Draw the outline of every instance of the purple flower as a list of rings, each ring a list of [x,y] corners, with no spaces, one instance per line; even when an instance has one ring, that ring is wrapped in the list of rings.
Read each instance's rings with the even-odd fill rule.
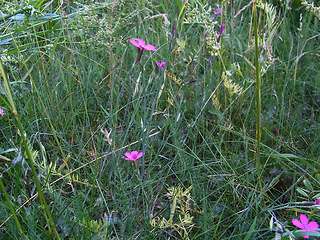
[[[225,27],[225,24],[221,24],[220,30],[219,31],[219,35],[217,41],[217,43],[219,43],[221,38],[221,36]]]
[[[219,16],[220,17],[222,12],[222,8],[216,8],[214,12],[214,14]]]
[[[219,32],[219,36],[221,36],[225,27],[225,24],[221,24],[221,26]]]
[[[135,161],[143,156],[145,153],[141,152],[140,153],[137,151],[132,151],[131,153],[129,152],[125,152],[124,155],[128,158],[124,158],[126,159],[124,160]]]
[[[316,205],[320,205],[320,199],[317,199],[315,203]]]
[[[293,219],[292,222],[293,225],[302,229],[302,231],[307,231],[316,232],[316,231],[312,229],[316,229],[320,227],[319,226],[315,221],[307,222],[309,221],[306,215],[302,214],[300,216],[301,223],[298,219]],[[306,238],[309,238],[309,235],[305,235],[302,237]]]
[[[160,62],[162,63],[156,62],[156,64],[161,68],[165,67],[166,62],[162,61]]]
[[[5,114],[3,110],[3,109],[0,108],[0,116],[3,116]]]
[[[137,41],[133,39],[128,40],[133,44],[133,45],[137,47],[141,50],[157,51],[157,50],[154,46],[150,44],[146,45],[144,40],[137,38]]]
[[[144,40],[142,39],[137,38],[137,40],[131,39],[128,40],[132,43],[132,44],[140,49],[140,50],[138,54],[134,63],[135,66],[140,60],[144,50],[153,51],[157,51],[157,50],[154,46],[150,44],[146,45]]]

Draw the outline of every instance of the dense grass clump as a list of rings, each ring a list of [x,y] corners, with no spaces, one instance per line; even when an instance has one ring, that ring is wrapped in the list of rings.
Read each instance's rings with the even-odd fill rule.
[[[320,141],[319,3],[295,1],[202,1],[198,0],[154,1],[82,1],[17,1],[1,2],[0,39],[1,74],[0,97],[0,164],[1,176],[0,239],[261,239],[293,239],[308,235],[312,238],[318,237],[320,194],[319,156]]]

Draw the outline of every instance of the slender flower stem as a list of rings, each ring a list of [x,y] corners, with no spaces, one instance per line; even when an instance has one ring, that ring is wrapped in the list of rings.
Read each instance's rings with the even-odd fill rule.
[[[254,29],[255,43],[255,57],[256,79],[256,109],[257,113],[256,132],[256,152],[257,170],[258,180],[260,188],[260,191],[262,191],[261,174],[261,162],[260,157],[261,129],[261,65],[259,61],[259,45],[258,36],[257,15],[257,11],[256,7],[257,3],[257,0],[255,0],[253,8],[254,13],[253,14]]]
[[[135,61],[134,64],[135,66],[140,60],[144,50],[142,49],[140,49]]]

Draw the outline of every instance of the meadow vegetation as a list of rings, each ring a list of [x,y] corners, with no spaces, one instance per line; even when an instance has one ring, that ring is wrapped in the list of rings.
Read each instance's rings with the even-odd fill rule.
[[[319,27],[320,13],[320,1],[252,0],[209,1],[199,0],[139,0],[71,0],[67,1],[14,0],[0,2],[0,59],[1,82],[0,87],[0,239],[296,239],[308,235],[310,239],[319,237],[320,207],[320,67]]]

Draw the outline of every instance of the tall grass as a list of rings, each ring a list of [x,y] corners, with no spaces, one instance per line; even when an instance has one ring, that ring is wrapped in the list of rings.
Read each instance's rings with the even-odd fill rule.
[[[313,221],[319,221],[317,199],[319,199],[319,76],[318,19],[314,12],[295,2],[291,3],[256,1],[205,2],[201,1],[122,1],[37,2],[24,5],[2,3],[3,18],[0,24],[3,34],[0,39],[1,59],[3,67],[0,94],[0,106],[6,114],[0,118],[0,144],[1,195],[0,238],[7,239],[27,238],[32,239],[250,239],[287,239],[303,235],[290,221],[304,213]],[[139,63],[133,65],[139,50],[128,41],[139,37],[157,48],[156,52],[144,51]],[[146,153],[135,162],[124,160],[124,153],[134,150]],[[156,62],[166,61],[166,66],[160,70]],[[222,23],[227,27],[220,32]]]
[[[256,139],[257,143],[256,148],[257,170],[257,173],[260,189],[262,192],[261,171],[261,160],[260,156],[261,146],[261,99],[261,69],[260,64],[263,60],[259,59],[259,51],[259,42],[258,29],[257,8],[257,0],[256,2],[255,0],[253,10],[254,34],[255,56],[255,61],[256,77],[255,82],[256,80],[256,112],[257,116],[256,131]]]

